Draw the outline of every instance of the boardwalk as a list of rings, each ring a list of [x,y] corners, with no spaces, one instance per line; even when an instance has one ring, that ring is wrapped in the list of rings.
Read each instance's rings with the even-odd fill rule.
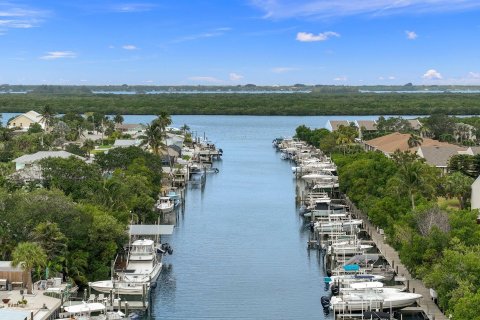
[[[395,249],[385,242],[384,235],[380,233],[374,225],[370,222],[365,214],[356,208],[354,204],[347,197],[346,199],[351,208],[351,212],[356,215],[357,218],[363,219],[365,229],[375,243],[378,249],[391,266],[395,268],[397,275],[403,276],[409,283],[409,288],[410,292],[420,293],[423,297],[419,302],[420,306],[431,320],[446,320],[448,319],[440,310],[430,297],[430,292],[421,281],[412,277],[407,269],[401,262],[398,254]]]

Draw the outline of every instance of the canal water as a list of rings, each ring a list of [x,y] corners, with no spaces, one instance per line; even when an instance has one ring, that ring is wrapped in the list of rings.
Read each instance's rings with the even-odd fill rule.
[[[196,189],[189,188],[187,192],[185,210],[179,214],[174,234],[167,239],[174,248],[174,254],[168,257],[153,296],[152,319],[325,319],[320,302],[321,295],[325,295],[321,259],[315,250],[307,250],[306,245],[309,233],[295,209],[295,182],[290,168],[291,164],[282,160],[271,144],[274,137],[281,136],[291,136],[298,125],[305,124],[312,127],[324,127],[329,117],[266,117],[244,116],[173,116],[174,126],[189,125],[194,134],[207,137],[225,152],[222,160],[214,164],[221,172],[209,175],[204,188]],[[142,120],[128,117],[128,121]]]

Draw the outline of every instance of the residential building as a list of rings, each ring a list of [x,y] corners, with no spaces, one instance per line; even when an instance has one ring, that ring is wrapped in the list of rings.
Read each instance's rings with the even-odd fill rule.
[[[115,127],[115,129],[125,134],[128,134],[134,137],[143,133],[145,129],[145,125],[141,124],[116,124]]]
[[[141,141],[140,140],[128,139],[117,139],[114,144],[113,147],[113,148],[122,147],[139,146],[141,145]]]
[[[421,122],[417,119],[407,119],[407,120],[410,124],[413,130],[418,131],[420,131],[423,126]]]
[[[350,126],[350,122],[347,120],[329,120],[326,125],[326,128],[332,132],[333,132],[339,129],[340,126]]]
[[[85,159],[79,156],[73,154],[66,151],[40,151],[36,153],[24,155],[11,161],[16,164],[16,171],[21,170],[34,165],[37,162],[43,159],[50,158],[63,158],[76,157],[80,159],[85,160]]]
[[[396,132],[390,134],[369,140],[363,142],[366,151],[380,151],[389,156],[398,150],[401,151],[408,151],[416,152],[419,146],[409,146],[408,142],[412,134],[407,134]],[[442,142],[428,138],[423,138],[423,140],[419,141],[421,146],[452,146],[450,143]]]
[[[423,146],[423,145],[418,148],[417,153],[421,158],[425,159],[426,163],[436,167],[442,170],[443,175],[447,173],[448,162],[452,156],[460,154],[469,154],[468,148],[465,148],[453,145],[433,146]]]
[[[28,113],[21,114],[11,119],[8,123],[7,127],[13,129],[18,129],[23,131],[27,131],[29,127],[33,124],[38,123],[43,128],[41,129],[45,129],[45,122],[41,115],[37,112],[32,110],[33,111],[26,112]]]

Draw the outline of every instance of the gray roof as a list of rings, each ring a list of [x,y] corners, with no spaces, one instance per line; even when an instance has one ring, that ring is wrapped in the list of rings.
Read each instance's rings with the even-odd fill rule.
[[[20,157],[13,160],[12,161],[12,162],[19,163],[23,163],[27,164],[31,163],[47,158],[68,158],[72,156],[76,157],[83,160],[85,159],[81,157],[73,154],[66,151],[39,151],[39,152],[32,154],[24,155]]]
[[[466,149],[454,146],[421,146],[418,151],[423,157],[427,163],[433,165],[437,167],[447,167],[449,159],[453,156],[459,154],[459,150],[460,152]]]
[[[130,225],[129,227],[129,231],[131,235],[170,235],[173,233],[174,225]]]
[[[123,147],[136,146],[140,145],[140,142],[137,140],[127,139],[121,140],[123,139],[117,139],[114,144],[113,146],[116,147]]]

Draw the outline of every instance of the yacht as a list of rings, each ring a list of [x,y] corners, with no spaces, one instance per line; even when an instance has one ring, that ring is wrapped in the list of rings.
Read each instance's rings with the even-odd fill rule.
[[[137,238],[138,234],[149,235],[154,235],[156,232],[156,239],[161,234],[171,234],[173,231],[173,226],[148,225],[131,225],[130,236],[131,242],[125,249],[126,257],[117,257],[114,263],[114,270],[112,270],[112,277],[110,280],[98,281],[89,283],[89,286],[96,291],[109,294],[112,289],[114,293],[129,295],[145,295],[152,284],[156,282],[162,267],[162,258],[166,253],[171,254],[174,252],[168,243],[160,244],[160,242],[144,238]],[[164,227],[165,232],[159,228]]]

